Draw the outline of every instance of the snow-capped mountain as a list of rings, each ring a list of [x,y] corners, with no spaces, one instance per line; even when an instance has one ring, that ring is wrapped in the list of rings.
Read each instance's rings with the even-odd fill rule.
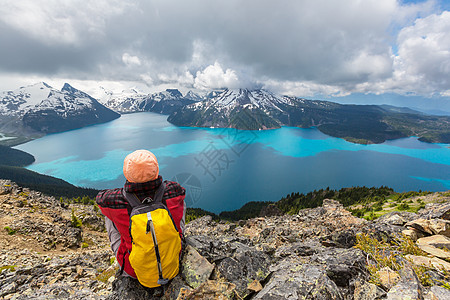
[[[203,97],[200,95],[192,91],[188,91],[185,95],[184,98],[185,98],[195,101],[201,101],[205,100],[205,97]]]
[[[353,142],[364,143],[380,143],[386,140],[413,135],[419,136],[422,141],[443,142],[450,142],[450,117],[444,117],[428,116],[409,110],[373,105],[345,105],[327,101],[307,100],[301,98],[277,95],[265,90],[252,90],[241,89],[237,90],[226,90],[207,100],[189,105],[170,115],[168,121],[179,126],[214,127],[254,130],[277,128],[281,126],[294,126],[306,128],[314,126],[324,133],[336,137],[341,137]]]
[[[229,127],[241,129],[258,129],[277,128],[286,123],[289,112],[302,104],[306,100],[298,98],[278,95],[262,89],[257,90],[239,89],[237,90],[225,90],[220,93],[209,94],[209,99],[205,101],[192,104],[169,116],[169,121],[176,125],[187,126],[185,125],[205,127]]]
[[[102,92],[96,96],[100,103],[111,109],[118,111],[125,112],[130,112],[129,109],[125,109],[120,106],[123,103],[129,102],[133,100],[140,101],[146,98],[150,95],[149,94],[141,91],[136,88],[132,88],[118,92],[114,92],[101,87],[100,88]]]
[[[182,94],[178,89],[166,89],[165,91],[149,94],[142,94],[135,90],[118,95],[112,95],[109,99],[103,100],[103,103],[112,110],[123,113],[138,112],[146,111],[164,114],[170,114],[184,106],[202,100],[202,97],[191,91],[184,96]]]
[[[213,107],[219,111],[224,111],[228,115],[230,111],[237,107],[242,106],[243,108],[254,109],[258,108],[268,112],[268,111],[275,110],[282,111],[285,105],[291,106],[295,105],[294,98],[279,96],[265,90],[254,90],[240,89],[238,90],[227,90],[211,98],[210,101],[203,103],[204,108],[209,109],[207,108]]]
[[[4,92],[0,94],[0,132],[13,134],[24,135],[42,134],[65,131],[85,126],[109,121],[119,117],[120,115],[105,107],[96,100],[87,94],[74,88],[66,83],[62,89],[58,90],[53,88],[44,82],[41,82],[30,86],[22,87],[16,90]]]
[[[60,91],[42,82],[34,85],[20,88],[14,91],[0,93],[0,138],[4,141],[13,137],[22,137],[8,144],[16,144],[28,139],[38,137],[48,133],[59,132],[112,120],[121,116],[116,112],[135,112],[148,111],[165,114],[169,114],[168,121],[179,126],[213,127],[232,128],[251,130],[278,128],[282,126],[296,126],[306,128],[314,126],[324,133],[360,143],[379,143],[386,140],[414,135],[419,136],[422,141],[446,143],[450,143],[450,117],[425,115],[410,110],[386,106],[368,105],[344,105],[326,101],[308,100],[302,98],[278,95],[262,89],[254,90],[243,89],[214,91],[199,95],[191,91],[184,95],[176,89],[168,89],[159,93],[146,94],[133,89],[117,94],[105,91],[103,100],[109,108],[104,106],[91,96],[66,84]]]

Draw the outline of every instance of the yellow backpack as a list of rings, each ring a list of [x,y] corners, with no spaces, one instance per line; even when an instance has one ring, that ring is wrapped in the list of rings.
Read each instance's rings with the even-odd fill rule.
[[[141,202],[135,194],[126,192],[123,193],[132,208],[130,215],[130,232],[132,243],[132,249],[129,256],[130,265],[132,266],[140,283],[147,287],[152,288],[167,284],[169,280],[175,277],[179,271],[179,265],[181,250],[181,238],[176,226],[168,209],[162,200],[166,183],[163,182],[156,192],[154,199],[147,197]]]

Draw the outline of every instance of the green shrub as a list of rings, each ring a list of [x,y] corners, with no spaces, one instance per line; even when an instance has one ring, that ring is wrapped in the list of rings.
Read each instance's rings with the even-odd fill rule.
[[[368,215],[364,217],[365,219],[371,221],[375,219],[376,217],[373,210],[368,214]]]
[[[398,257],[404,257],[408,254],[415,255],[426,255],[412,240],[407,237],[396,239],[389,243],[384,241],[380,241],[367,234],[362,234],[358,234],[356,238],[357,241],[355,247],[365,252],[368,258],[367,263],[367,268],[370,274],[370,282],[380,285],[379,278],[376,273],[383,267],[388,267],[397,272],[405,266],[399,263]],[[437,283],[433,281],[428,271],[432,270],[437,271],[444,275],[446,281],[448,281],[450,275],[438,270],[428,267],[419,266],[411,264],[423,286],[431,286]]]
[[[107,283],[109,278],[115,275],[115,273],[120,269],[118,268],[113,268],[109,270],[108,269],[102,272],[98,275],[95,279],[104,283]]]
[[[10,226],[6,226],[3,228],[7,231],[8,235],[14,235],[16,232],[16,230],[9,227]]]
[[[76,216],[73,208],[72,207],[71,219],[71,223],[72,227],[79,228],[82,226],[82,222],[81,219],[80,219]]]
[[[373,210],[376,211],[381,211],[382,209],[382,203],[377,202],[373,207]]]
[[[407,203],[403,203],[397,206],[398,211],[399,210],[404,211],[410,209],[410,207]]]
[[[0,267],[0,273],[4,270],[8,270],[12,272],[15,272],[15,268],[18,266],[15,265],[7,265]]]

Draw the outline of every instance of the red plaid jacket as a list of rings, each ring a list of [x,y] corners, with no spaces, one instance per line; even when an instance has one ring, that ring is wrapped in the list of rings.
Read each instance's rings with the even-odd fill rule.
[[[120,188],[100,191],[96,197],[96,201],[102,213],[114,223],[118,230],[121,236],[121,242],[117,254],[117,261],[127,274],[136,278],[135,273],[129,262],[128,258],[132,248],[131,239],[129,229],[130,220],[129,215],[131,211],[131,207],[123,197],[122,190],[124,189],[128,192],[133,193],[142,201],[146,197],[153,197],[156,191],[162,183],[162,178],[160,175],[156,180],[143,183],[131,183],[126,181],[124,188]],[[163,199],[171,213],[180,234],[184,233],[184,227],[186,206],[184,201],[185,195],[185,189],[176,182],[166,181],[166,186]]]

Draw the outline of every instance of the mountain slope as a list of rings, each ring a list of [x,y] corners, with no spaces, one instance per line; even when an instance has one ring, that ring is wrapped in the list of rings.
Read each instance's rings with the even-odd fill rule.
[[[31,164],[36,160],[33,156],[23,151],[0,145],[0,179],[11,180],[19,184],[24,187],[30,188],[55,197],[82,197],[86,195],[91,197],[95,197],[98,191],[94,189],[77,187],[61,179],[50,176],[40,174],[22,167]]]
[[[201,100],[200,96],[192,92],[187,93],[185,97],[176,89],[166,89],[165,91],[149,94],[142,94],[135,90],[123,94],[118,96],[111,94],[108,98],[103,100],[103,103],[112,110],[123,113],[141,112],[146,111],[164,114],[170,114],[184,106],[194,103]]]
[[[226,90],[208,100],[186,106],[170,115],[168,121],[179,126],[216,127],[226,127],[251,130],[277,128],[281,126],[295,126],[305,128],[315,126],[321,131],[329,135],[360,143],[381,143],[388,139],[392,139],[410,136],[419,136],[422,141],[433,142],[450,143],[450,116],[431,116],[410,110],[388,106],[366,105],[344,105],[326,101],[308,100],[295,97],[281,96],[262,90],[240,90]]]
[[[176,125],[183,126],[214,127],[227,127],[251,130],[277,128],[282,126],[278,116],[283,114],[285,107],[295,105],[294,100],[287,97],[278,97],[271,93],[263,90],[250,91],[245,89],[237,90],[226,90],[203,102],[198,102],[185,107],[169,116],[168,121]]]
[[[0,166],[14,166],[21,167],[26,166],[32,164],[35,160],[34,156],[30,154],[20,150],[11,148],[9,147],[0,145]]]
[[[14,91],[8,91],[0,94],[0,132],[13,135],[20,136],[34,137],[49,133],[61,132],[94,124],[106,122],[120,117],[120,115],[105,107],[96,100],[87,94],[74,88],[66,83],[61,91],[55,89],[43,82],[29,86],[20,88]]]

